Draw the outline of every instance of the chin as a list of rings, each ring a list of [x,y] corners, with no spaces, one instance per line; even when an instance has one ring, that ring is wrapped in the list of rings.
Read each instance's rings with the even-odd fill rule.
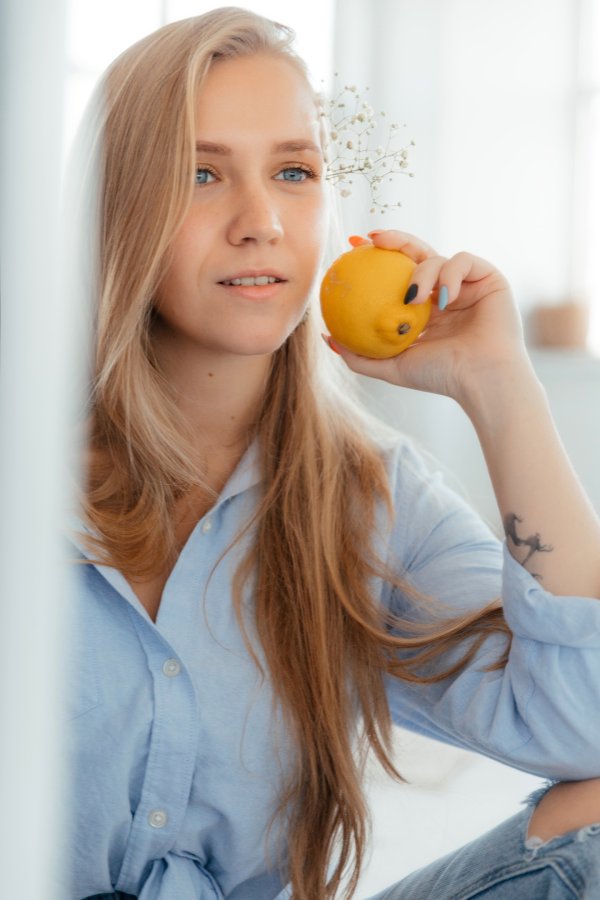
[[[288,336],[278,341],[266,341],[248,342],[243,346],[238,346],[230,348],[230,352],[235,355],[251,357],[258,356],[262,357],[272,355],[281,348]]]
[[[281,348],[300,323],[299,322],[285,330],[281,330],[276,332],[248,335],[242,340],[231,342],[228,349],[232,353],[244,356],[260,356],[271,355]]]

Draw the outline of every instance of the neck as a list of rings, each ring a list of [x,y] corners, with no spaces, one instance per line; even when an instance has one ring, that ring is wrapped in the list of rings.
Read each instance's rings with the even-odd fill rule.
[[[156,358],[162,372],[174,390],[179,408],[183,413],[196,440],[201,456],[208,450],[232,451],[245,445],[250,431],[256,420],[262,401],[271,364],[271,355],[243,356],[208,351],[191,342],[187,344],[172,339],[168,333],[158,333],[155,338],[154,347]]]

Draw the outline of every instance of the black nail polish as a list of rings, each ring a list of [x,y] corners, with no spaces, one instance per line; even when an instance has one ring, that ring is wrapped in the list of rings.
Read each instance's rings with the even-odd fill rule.
[[[408,304],[413,301],[416,297],[418,293],[418,284],[411,284],[405,296],[404,300],[404,304]]]

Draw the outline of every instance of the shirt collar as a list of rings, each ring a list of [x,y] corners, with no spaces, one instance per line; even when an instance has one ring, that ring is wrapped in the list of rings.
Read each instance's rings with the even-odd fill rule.
[[[226,500],[230,499],[236,495],[245,491],[258,484],[262,479],[258,441],[254,439],[247,449],[225,485],[215,505],[219,505]]]

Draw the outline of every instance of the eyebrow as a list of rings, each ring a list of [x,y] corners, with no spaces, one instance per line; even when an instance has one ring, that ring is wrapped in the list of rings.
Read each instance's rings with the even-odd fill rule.
[[[272,145],[271,152],[274,154],[285,152],[296,152],[304,150],[309,150],[317,153],[321,155],[322,151],[320,147],[312,141],[301,139],[296,140],[290,140]],[[229,156],[233,152],[231,148],[225,145],[206,141],[196,141],[196,151],[202,153],[212,153]]]

